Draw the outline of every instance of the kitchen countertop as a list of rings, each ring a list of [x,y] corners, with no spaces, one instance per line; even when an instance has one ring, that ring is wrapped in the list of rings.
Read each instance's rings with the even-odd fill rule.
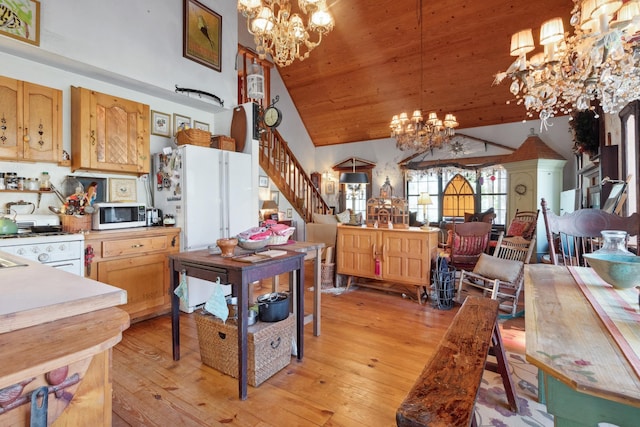
[[[54,268],[0,251],[0,258],[27,265],[0,269],[0,334],[95,311],[123,304],[127,302],[127,292],[119,288],[62,271]]]

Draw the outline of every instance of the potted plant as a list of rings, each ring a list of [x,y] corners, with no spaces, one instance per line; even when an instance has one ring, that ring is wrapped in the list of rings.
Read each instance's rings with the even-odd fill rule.
[[[585,154],[592,158],[599,154],[599,122],[594,111],[589,110],[572,113],[572,118],[569,122],[574,143],[573,150],[576,154]]]

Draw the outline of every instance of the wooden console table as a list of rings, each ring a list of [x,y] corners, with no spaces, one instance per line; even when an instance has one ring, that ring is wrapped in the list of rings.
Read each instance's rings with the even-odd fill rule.
[[[304,253],[292,252],[269,260],[256,263],[249,263],[237,261],[230,258],[224,258],[219,255],[212,255],[206,250],[169,254],[169,267],[171,274],[172,337],[173,349],[173,359],[177,361],[180,357],[179,314],[179,299],[174,292],[180,282],[180,273],[205,280],[215,282],[219,278],[221,283],[229,283],[233,285],[233,295],[238,297],[238,372],[239,398],[244,401],[247,397],[248,339],[247,326],[249,299],[249,285],[254,281],[290,272],[295,272],[297,277],[294,294],[296,313],[304,313]],[[296,331],[297,359],[301,360],[303,356],[303,344],[304,316],[296,316]]]
[[[431,260],[435,258],[438,245],[439,228],[433,228],[424,229],[415,227],[405,229],[392,229],[365,227],[355,227],[338,224],[337,235],[337,273],[349,276],[347,286],[350,286],[352,277],[359,277],[371,279],[384,283],[415,286],[419,302],[421,302],[421,289],[430,287],[431,265]],[[380,285],[372,287],[380,289],[391,290]],[[380,265],[376,270],[376,261]]]
[[[541,386],[540,391],[544,391],[548,412],[555,416],[555,426],[595,425],[599,422],[607,422],[622,426],[636,426],[640,417],[640,379],[601,319],[580,289],[567,267],[539,264],[525,266],[526,359],[540,369]]]

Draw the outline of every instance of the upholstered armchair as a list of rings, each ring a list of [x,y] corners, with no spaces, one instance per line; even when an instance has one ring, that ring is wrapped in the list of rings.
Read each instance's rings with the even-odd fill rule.
[[[453,266],[458,270],[464,269],[472,271],[481,254],[486,252],[489,243],[491,230],[491,223],[485,222],[466,222],[453,224],[452,229],[448,231],[448,237],[444,252],[441,254],[448,258],[449,265]]]

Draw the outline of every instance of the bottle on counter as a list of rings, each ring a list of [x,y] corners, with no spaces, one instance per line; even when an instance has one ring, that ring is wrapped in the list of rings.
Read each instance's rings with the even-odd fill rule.
[[[49,191],[51,190],[51,186],[50,179],[48,172],[42,172],[40,179],[40,183],[39,188],[42,191]]]

